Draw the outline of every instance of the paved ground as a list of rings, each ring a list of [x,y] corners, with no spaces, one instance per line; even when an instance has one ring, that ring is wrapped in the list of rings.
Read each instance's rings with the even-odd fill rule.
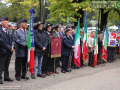
[[[74,70],[72,70],[72,72],[64,74],[63,73],[57,74],[56,73],[54,78],[54,75],[48,76],[46,78],[42,78],[36,77],[36,79],[34,80],[30,78],[30,80],[24,81],[26,80],[16,81],[14,75],[15,75],[14,64],[14,56],[13,59],[11,61],[10,66],[10,70],[9,68],[10,73],[10,77],[14,79],[14,82],[4,82],[4,84],[2,85],[0,85],[0,87],[3,86],[21,86],[22,88],[22,90],[120,90],[120,55],[116,55],[117,58],[115,62],[113,63],[105,63],[104,65],[102,64],[94,68],[92,67],[86,66],[83,68],[78,69]],[[30,73],[28,71],[27,76],[31,77],[30,76]],[[60,68],[56,69],[60,72]],[[85,64],[87,65],[87,61]],[[9,90],[11,89],[6,89]]]

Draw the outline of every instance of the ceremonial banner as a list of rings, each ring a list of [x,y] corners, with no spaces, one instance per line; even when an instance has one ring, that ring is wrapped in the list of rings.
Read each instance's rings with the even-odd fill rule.
[[[51,37],[51,58],[60,57],[61,57],[61,37]]]
[[[108,46],[113,47],[115,47],[116,43],[116,41],[117,33],[110,33],[109,36],[109,41]]]

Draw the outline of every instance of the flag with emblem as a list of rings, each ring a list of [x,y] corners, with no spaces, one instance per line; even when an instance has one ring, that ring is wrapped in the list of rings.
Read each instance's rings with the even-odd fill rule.
[[[79,25],[79,21],[78,19],[78,23],[75,36],[74,45],[75,46],[74,53],[74,64],[78,66],[79,68],[80,66],[80,41],[79,28],[80,28]]]
[[[88,44],[87,37],[88,39],[87,28],[87,15],[86,13],[86,18],[85,23],[83,35],[82,37],[83,41],[83,47],[82,51],[83,59],[83,64],[86,60],[88,55]]]
[[[97,34],[98,32],[96,27],[96,32],[95,33],[93,46],[94,48],[94,55],[93,66],[95,67],[97,64],[97,60],[98,48],[98,35]]]
[[[29,71],[32,75],[33,74],[34,60],[34,50],[32,50],[30,49],[35,47],[34,43],[34,39],[33,26],[33,15],[35,12],[33,8],[28,11],[31,13],[31,14],[29,28],[27,40],[28,52],[28,59],[29,67]]]

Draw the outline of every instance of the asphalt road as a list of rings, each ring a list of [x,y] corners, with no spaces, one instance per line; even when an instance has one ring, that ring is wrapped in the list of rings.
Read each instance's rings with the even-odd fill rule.
[[[54,74],[45,78],[36,77],[36,79],[35,80],[30,78],[30,80],[24,81],[26,80],[17,81],[16,82],[14,74],[15,76],[14,61],[16,60],[11,60],[9,71],[10,71],[10,77],[14,79],[14,82],[5,82],[5,80],[3,85],[0,85],[0,87],[5,86],[13,86],[13,87],[17,86],[21,86],[21,88],[23,90],[120,90],[120,54],[118,55],[116,55],[116,61],[112,63],[107,63],[99,65],[94,68],[92,67],[86,66],[82,68],[74,70],[71,72],[65,74],[61,73],[59,74],[55,74],[55,78],[54,75]],[[27,74],[28,78],[29,77],[31,76],[29,72]],[[60,72],[62,70],[59,68],[56,70]],[[85,64],[87,65],[87,60]],[[5,90],[9,90],[11,89],[7,89]],[[20,89],[16,89],[16,90],[20,90]]]

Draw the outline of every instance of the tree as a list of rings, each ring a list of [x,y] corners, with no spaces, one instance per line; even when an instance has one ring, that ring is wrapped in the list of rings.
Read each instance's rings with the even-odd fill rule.
[[[92,11],[91,7],[89,6],[91,6],[90,2],[91,4],[90,0],[83,1],[81,0],[82,1],[78,0],[48,0],[50,4],[50,6],[48,7],[46,7],[50,10],[50,14],[51,18],[48,20],[52,22],[53,21],[55,21],[59,19],[60,19],[61,22],[72,21],[77,22],[78,19],[81,18],[80,21],[82,22],[79,24],[83,26],[83,18],[84,14],[83,16],[83,11]],[[78,23],[74,23],[75,27],[77,24]]]
[[[34,11],[37,12],[37,8],[39,5],[38,6],[39,1],[37,0],[8,0],[8,4],[9,3],[13,4],[8,7],[6,6],[7,7],[2,7],[1,11],[3,12],[0,14],[1,17],[6,16],[8,16],[9,20],[9,21],[13,21],[16,22],[20,20],[25,18],[29,20],[30,20],[30,15],[29,11],[31,8],[32,7],[36,10]],[[35,12],[34,17],[38,14],[37,13],[36,14]]]

